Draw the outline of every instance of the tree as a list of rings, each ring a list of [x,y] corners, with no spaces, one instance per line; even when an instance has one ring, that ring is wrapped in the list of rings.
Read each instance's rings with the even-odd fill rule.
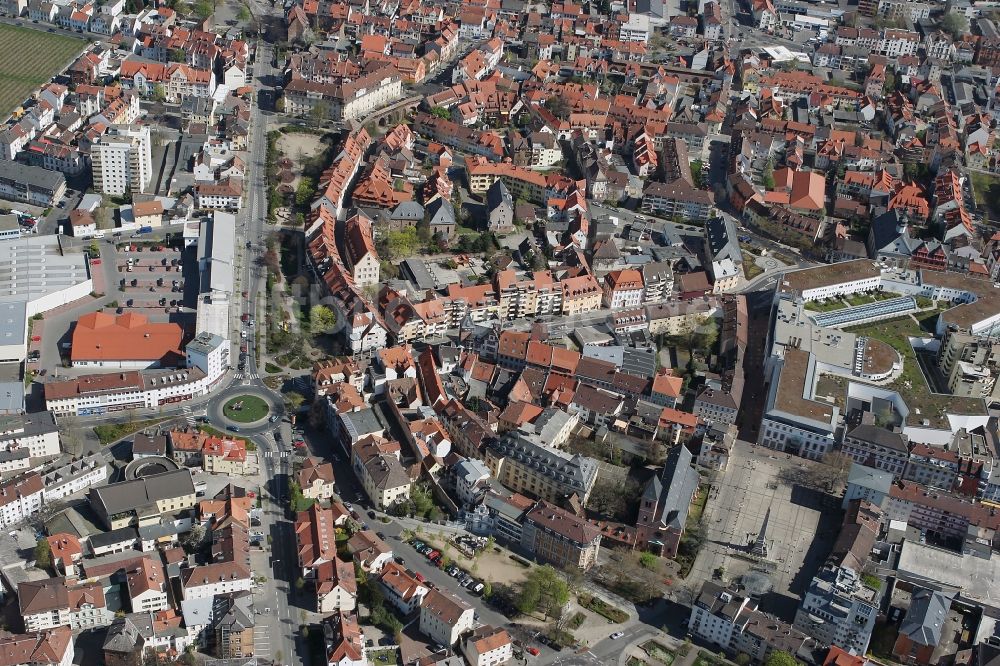
[[[284,401],[287,410],[292,413],[296,413],[305,401],[305,397],[301,394],[294,391],[290,391],[284,395]]]
[[[451,114],[449,110],[443,107],[436,106],[431,109],[431,115],[439,118],[445,120],[451,120]]]
[[[311,119],[316,127],[322,126],[329,119],[329,107],[327,103],[323,101],[320,101],[315,103],[309,112],[310,119]]]
[[[184,63],[186,60],[186,54],[184,50],[180,48],[171,49],[169,56],[170,61],[176,63]]]
[[[238,11],[237,16],[238,20],[242,22],[248,22],[252,17],[252,16],[248,8],[243,4]]]
[[[152,88],[151,97],[154,101],[163,103],[162,102],[166,101],[166,94],[165,89],[162,84],[155,84]]]
[[[203,526],[199,524],[195,524],[189,532],[186,532],[180,539],[181,545],[189,552],[196,551],[200,546],[205,536],[205,530]]]
[[[51,548],[47,538],[38,538],[34,551],[35,566],[41,569],[49,569],[52,565]]]
[[[765,662],[764,666],[798,666],[798,663],[792,654],[785,651],[775,650],[770,654]]]
[[[516,606],[519,612],[526,615],[532,613],[537,609],[541,594],[541,590],[537,581],[530,578],[522,584],[516,600]]]
[[[308,177],[303,177],[298,184],[295,197],[297,205],[301,208],[307,207],[312,201],[316,192],[316,183],[315,179]]]
[[[700,189],[704,186],[703,163],[701,160],[696,160],[690,164],[690,168],[693,182],[696,188]]]
[[[197,17],[202,20],[206,19],[211,16],[215,10],[214,4],[209,0],[197,0],[192,6],[192,10]]]
[[[945,13],[938,26],[944,31],[949,33],[954,39],[958,39],[969,30],[969,23],[966,17],[962,13],[952,11]]]
[[[305,586],[305,580],[301,576],[296,579],[295,583],[295,587],[297,591],[301,591]]]
[[[888,67],[885,72],[885,79],[883,87],[883,95],[888,96],[897,89],[897,78],[894,69]]]
[[[336,323],[336,313],[329,307],[322,305],[315,305],[310,310],[310,330],[313,335],[327,334],[331,333]]]
[[[659,559],[655,554],[645,551],[639,554],[639,565],[648,570],[655,570],[659,564]]]
[[[762,170],[761,181],[764,187],[769,190],[773,190],[775,186],[774,175],[774,165],[773,160],[769,158],[766,162]]]

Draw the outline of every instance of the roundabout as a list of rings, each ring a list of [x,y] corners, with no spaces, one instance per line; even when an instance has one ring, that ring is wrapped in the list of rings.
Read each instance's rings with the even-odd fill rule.
[[[268,416],[271,410],[270,404],[262,397],[255,394],[245,393],[228,399],[223,406],[222,411],[224,417],[230,421],[241,424],[251,424],[262,420]]]

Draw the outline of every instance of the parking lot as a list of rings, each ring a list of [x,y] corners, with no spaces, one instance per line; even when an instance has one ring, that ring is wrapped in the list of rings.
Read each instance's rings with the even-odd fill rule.
[[[838,531],[839,504],[835,499],[780,480],[781,469],[807,463],[802,460],[740,442],[734,449],[727,470],[715,481],[703,518],[706,539],[689,578],[697,587],[701,581],[717,578],[719,572],[728,582],[751,570],[761,571],[770,577],[774,594],[765,595],[763,601],[767,611],[793,613],[802,591],[828,553]],[[763,526],[767,514],[766,540],[770,556],[761,562],[749,556],[748,548]]]
[[[119,291],[118,312],[142,310],[160,313],[176,313],[185,304],[185,281],[183,269],[183,252],[176,248],[161,246],[146,248],[127,243],[119,246],[116,261],[116,267],[119,278],[117,287]]]

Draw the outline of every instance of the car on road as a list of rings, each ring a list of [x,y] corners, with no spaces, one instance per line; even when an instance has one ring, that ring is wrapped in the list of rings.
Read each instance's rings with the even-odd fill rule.
[[[610,638],[614,640],[618,640],[624,636],[624,632],[620,631],[616,631],[610,635]]]
[[[225,428],[229,431],[234,432],[239,432],[240,430],[239,426],[234,425],[230,425]]]
[[[269,422],[272,423],[276,422],[280,417],[277,415],[271,415],[273,416],[269,417]]]
[[[395,555],[394,560],[397,564],[404,565],[405,563],[405,559],[400,556],[396,556]]]

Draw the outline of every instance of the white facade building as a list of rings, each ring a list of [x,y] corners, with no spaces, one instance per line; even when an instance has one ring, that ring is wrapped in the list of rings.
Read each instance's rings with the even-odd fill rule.
[[[130,193],[145,193],[150,184],[152,172],[150,130],[148,126],[131,126],[115,125],[109,132],[92,145],[91,151],[92,167],[95,191],[120,196]]]

